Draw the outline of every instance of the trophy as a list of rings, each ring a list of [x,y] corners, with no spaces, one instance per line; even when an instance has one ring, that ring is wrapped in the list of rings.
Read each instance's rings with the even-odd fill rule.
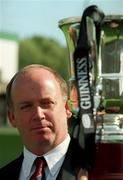
[[[74,17],[63,19],[59,21],[59,27],[62,31],[66,40],[69,53],[69,83],[68,81],[69,89],[69,107],[73,115],[73,129],[69,131],[73,137],[78,139],[79,144],[84,148],[87,153],[87,160],[92,166],[89,172],[89,180],[116,180],[123,179],[123,16],[119,15],[104,15],[102,11],[98,10],[98,7],[94,5],[87,8],[83,13],[83,17]]]

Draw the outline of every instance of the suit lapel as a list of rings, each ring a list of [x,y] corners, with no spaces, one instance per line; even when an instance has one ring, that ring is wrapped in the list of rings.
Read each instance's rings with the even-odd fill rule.
[[[21,154],[21,156],[18,159],[16,159],[15,163],[13,164],[15,168],[15,172],[13,174],[15,173],[15,175],[13,175],[15,178],[19,179],[20,171],[21,170],[22,162],[23,161],[23,154]],[[16,173],[15,172],[16,172]]]
[[[69,146],[67,153],[65,157],[65,159],[62,166],[57,178],[57,180],[76,180],[77,178],[77,173],[80,168],[87,169],[87,165],[85,159],[84,152],[78,144],[76,140],[72,139]]]

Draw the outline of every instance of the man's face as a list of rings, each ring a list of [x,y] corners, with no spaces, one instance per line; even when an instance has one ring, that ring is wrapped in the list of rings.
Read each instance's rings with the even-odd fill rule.
[[[52,148],[64,140],[67,134],[67,113],[65,107],[65,101],[61,92],[60,86],[51,73],[45,70],[41,69],[32,69],[27,72],[19,77],[17,79],[14,83],[11,92],[13,104],[13,112],[9,112],[9,117],[10,121],[14,127],[17,127],[21,135],[23,142],[27,148],[33,152],[35,148],[39,148],[39,146],[45,147],[46,151]]]

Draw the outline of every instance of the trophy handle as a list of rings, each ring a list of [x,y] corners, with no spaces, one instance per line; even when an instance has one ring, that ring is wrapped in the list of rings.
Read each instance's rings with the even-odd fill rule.
[[[76,126],[75,130],[78,130],[77,135],[77,139],[79,144],[85,151],[87,155],[86,159],[90,165],[91,163],[93,147],[95,142],[95,128],[96,130],[94,115],[94,101],[93,97],[94,95],[93,91],[95,79],[95,70],[91,70],[95,68],[94,64],[96,65],[97,50],[98,48],[96,46],[98,42],[99,45],[100,26],[102,21],[104,17],[104,15],[95,5],[88,7],[83,13],[83,15],[81,20],[79,23],[79,27],[77,21],[76,23],[74,22],[68,23],[68,19],[65,20],[59,23],[60,28],[62,29],[66,37],[69,50],[70,60],[69,62],[70,66],[70,74],[71,78],[70,83],[71,81],[69,93],[70,91],[70,96],[72,103],[72,109],[76,109],[78,108],[77,120],[78,124]],[[73,102],[73,97],[76,98],[74,105]],[[66,25],[63,23],[67,22],[67,24]],[[90,35],[90,29],[92,33]]]

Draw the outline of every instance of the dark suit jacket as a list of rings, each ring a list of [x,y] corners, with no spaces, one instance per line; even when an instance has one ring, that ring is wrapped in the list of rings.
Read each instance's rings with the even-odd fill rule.
[[[76,177],[78,168],[82,167],[83,168],[87,168],[87,165],[85,161],[84,151],[79,147],[76,141],[72,139],[69,146],[66,156],[60,171],[58,175],[57,180],[76,180]],[[0,179],[1,179],[8,180],[6,179],[18,180],[22,163],[23,159],[23,154],[21,154],[18,158],[11,162],[7,165],[4,167],[0,169]]]

